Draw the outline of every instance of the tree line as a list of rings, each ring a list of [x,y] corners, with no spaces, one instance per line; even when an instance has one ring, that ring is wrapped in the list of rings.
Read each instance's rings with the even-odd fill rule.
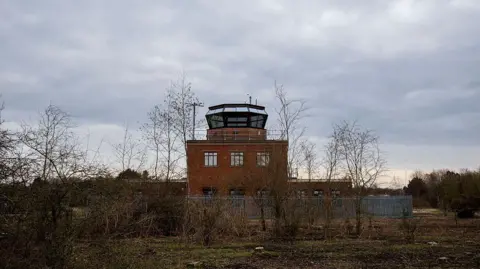
[[[412,195],[414,199],[415,206],[420,207],[429,207],[441,209],[446,214],[450,211],[455,212],[458,217],[473,217],[475,211],[480,208],[480,169],[476,171],[464,169],[464,170],[457,172],[449,170],[440,170],[429,173],[425,173],[418,171],[413,174],[412,178],[404,189],[405,193]]]
[[[458,172],[445,169],[431,172],[432,173],[424,173],[420,171],[415,172],[408,184],[404,189],[405,193],[412,195],[414,199],[414,205],[418,207],[431,207],[441,209],[446,214],[450,211],[454,211],[458,217],[473,217],[475,211],[480,208],[480,169],[476,171],[465,169]]]

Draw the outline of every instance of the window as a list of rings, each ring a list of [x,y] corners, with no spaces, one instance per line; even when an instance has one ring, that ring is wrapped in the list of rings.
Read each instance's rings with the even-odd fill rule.
[[[261,115],[257,115],[255,116],[251,116],[250,119],[250,123],[251,127],[256,128],[262,128],[264,127],[265,119],[266,117]]]
[[[208,118],[207,119],[209,124],[212,128],[215,128],[224,127],[223,117],[222,117],[218,115],[210,115],[206,117]]]
[[[237,123],[227,122],[227,127],[247,127],[247,123],[246,122],[244,123]]]
[[[340,191],[335,189],[334,188],[331,192],[332,196],[335,197],[340,196]]]
[[[211,121],[211,124],[212,128],[219,128],[224,127],[224,125],[223,121]]]
[[[305,197],[307,193],[307,191],[305,190],[297,190],[297,196],[300,197]]]
[[[313,196],[318,196],[316,197],[321,196],[323,195],[323,190],[319,189],[313,191]]]
[[[231,152],[231,166],[243,166],[243,152]]]
[[[258,152],[257,155],[257,166],[261,166],[264,167],[268,165],[270,160],[270,154],[267,152]]]
[[[245,202],[244,195],[245,193],[243,189],[237,188],[233,188],[235,189],[230,189],[231,202],[233,207],[236,208],[241,208],[245,206]]]
[[[228,120],[228,122],[245,122],[247,121],[247,117],[229,117]]]
[[[245,193],[244,189],[240,188],[233,188],[228,191],[230,191],[230,195],[233,196],[244,196],[245,194]]]
[[[258,189],[256,193],[257,195],[258,196],[265,197],[270,195],[270,191],[267,189]]]
[[[202,191],[204,196],[212,196],[216,194],[216,188],[212,187],[205,187],[201,189],[203,190]]]
[[[205,152],[204,155],[204,165],[209,167],[213,167],[217,166],[217,152]]]

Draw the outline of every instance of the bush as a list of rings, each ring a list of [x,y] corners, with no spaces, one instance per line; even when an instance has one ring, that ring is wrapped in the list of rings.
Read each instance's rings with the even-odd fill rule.
[[[186,207],[183,223],[183,237],[186,242],[192,241],[200,243],[206,246],[210,246],[220,234],[226,230],[226,224],[228,221],[224,219],[225,217],[225,210],[224,206],[225,202],[220,199],[211,198],[203,200],[189,201]]]
[[[400,224],[399,223],[399,228],[402,232],[403,236],[407,243],[412,243],[415,241],[415,237],[418,227],[420,220],[419,218],[409,217],[406,211],[406,209],[403,214],[402,220]]]
[[[184,197],[165,196],[167,197],[157,197],[149,201],[147,206],[149,214],[153,217],[156,230],[160,231],[161,234],[166,236],[179,235],[182,226],[184,215]]]

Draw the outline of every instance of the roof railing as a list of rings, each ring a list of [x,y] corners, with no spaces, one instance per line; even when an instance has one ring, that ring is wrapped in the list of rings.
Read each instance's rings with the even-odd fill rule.
[[[195,134],[193,140],[198,140],[221,141],[243,141],[248,140],[252,141],[267,140],[274,140],[281,141],[287,139],[283,136],[281,131],[273,130],[263,130],[259,132],[242,132],[240,127],[238,132],[230,130],[225,130],[217,129],[213,132],[207,132],[207,130],[201,130],[195,131]]]

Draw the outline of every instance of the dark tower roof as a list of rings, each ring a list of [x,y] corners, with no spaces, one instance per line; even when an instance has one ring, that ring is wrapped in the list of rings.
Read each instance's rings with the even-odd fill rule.
[[[207,122],[210,129],[238,127],[243,128],[257,128],[264,129],[268,116],[263,106],[248,104],[222,104],[218,105],[209,107],[209,110],[206,115]]]

